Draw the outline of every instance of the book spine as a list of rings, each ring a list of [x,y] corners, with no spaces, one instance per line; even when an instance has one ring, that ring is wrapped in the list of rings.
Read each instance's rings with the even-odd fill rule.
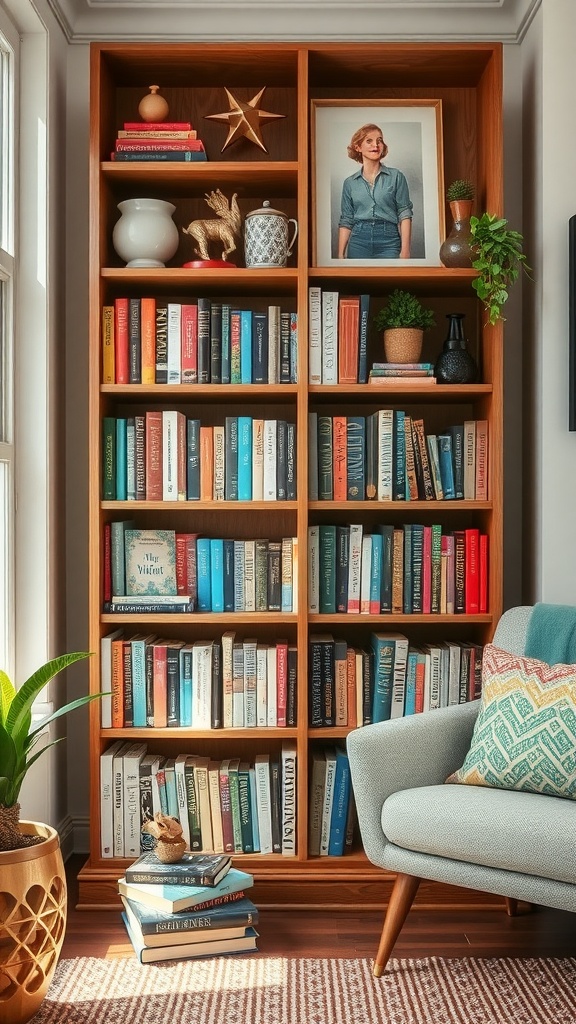
[[[129,298],[129,305],[128,339],[129,347],[129,382],[137,384],[141,382],[141,300],[138,298]]]
[[[338,293],[331,291],[323,291],[321,297],[321,338],[322,360],[322,384],[338,384]]]
[[[114,316],[114,305],[105,305],[102,309],[102,384],[113,384],[116,382],[115,359]]]
[[[210,377],[211,363],[210,356],[211,334],[211,303],[209,299],[205,297],[201,297],[197,299],[198,313],[198,383],[203,384],[210,383]]]
[[[322,384],[322,344],[321,321],[321,288],[313,285],[309,290],[309,385]]]
[[[115,372],[117,384],[130,384],[129,334],[129,298],[119,297],[114,300],[114,331],[115,353]]]

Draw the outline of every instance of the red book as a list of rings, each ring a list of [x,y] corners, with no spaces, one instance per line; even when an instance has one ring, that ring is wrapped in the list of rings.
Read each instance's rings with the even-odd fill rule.
[[[356,727],[357,723],[356,692],[356,653],[355,649],[349,646],[347,650],[347,727],[352,728]]]
[[[136,150],[159,151],[167,150],[174,151],[178,150],[199,151],[204,151],[204,145],[201,139],[172,139],[160,140],[156,138],[149,139],[129,139],[115,140],[115,152],[131,152]]]
[[[170,131],[191,130],[191,122],[148,122],[140,121],[138,122],[124,122],[124,130],[129,131],[156,131],[163,130]]]
[[[142,297],[141,302],[140,329],[141,333],[141,384],[154,384],[156,368],[156,299],[151,297]]]
[[[198,383],[198,309],[196,304],[182,304],[181,311],[181,384]]]
[[[114,328],[115,350],[115,379],[118,384],[130,384],[129,361],[129,298],[116,298],[114,302]]]
[[[335,501],[343,501],[347,500],[347,439],[346,416],[335,416],[333,419],[333,497]]]
[[[287,641],[279,640],[276,644],[277,705],[277,727],[286,727],[287,694],[288,672],[288,646]]]
[[[467,528],[465,534],[465,614],[478,614],[479,610],[479,529]]]
[[[155,728],[163,728],[167,727],[167,648],[165,643],[153,644],[153,722]]]
[[[479,609],[480,613],[488,613],[488,549],[489,539],[487,534],[481,534],[479,540]]]
[[[145,449],[146,471],[146,501],[163,501],[163,433],[162,410],[150,410],[145,413]]]
[[[104,527],[103,562],[103,601],[107,602],[111,601],[112,595],[111,568],[111,527],[110,523],[105,523]]]
[[[214,466],[213,435],[213,428],[210,426],[200,426],[200,500],[211,501],[213,496]]]
[[[358,382],[359,321],[359,313],[360,303],[359,296],[353,297],[341,297],[339,301],[338,324],[338,382],[344,384],[353,384]]]

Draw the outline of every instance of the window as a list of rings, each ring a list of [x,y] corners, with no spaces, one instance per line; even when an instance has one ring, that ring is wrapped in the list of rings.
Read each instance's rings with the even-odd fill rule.
[[[14,487],[14,427],[13,404],[14,326],[15,224],[16,104],[15,85],[17,81],[18,37],[13,27],[0,9],[0,665],[12,675],[15,661],[14,644],[14,530],[15,526]]]

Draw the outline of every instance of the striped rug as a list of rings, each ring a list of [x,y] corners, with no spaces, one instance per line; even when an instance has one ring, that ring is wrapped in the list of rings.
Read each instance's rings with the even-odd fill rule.
[[[576,1020],[576,959],[439,959],[394,960],[381,980],[374,979],[370,959],[291,959],[249,955],[143,966],[135,960],[80,958],[61,961],[48,995],[31,1024],[381,1024],[562,1024],[573,1024]]]

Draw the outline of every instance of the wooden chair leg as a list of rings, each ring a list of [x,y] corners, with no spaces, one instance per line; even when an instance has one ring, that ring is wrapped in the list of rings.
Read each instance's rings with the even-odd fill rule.
[[[518,905],[519,901],[517,899],[509,897],[504,897],[506,906],[506,911],[508,916],[512,917],[517,916],[518,912]]]
[[[385,917],[382,933],[373,971],[374,977],[381,977],[411,907],[420,883],[420,878],[405,874],[399,873],[396,878]]]

